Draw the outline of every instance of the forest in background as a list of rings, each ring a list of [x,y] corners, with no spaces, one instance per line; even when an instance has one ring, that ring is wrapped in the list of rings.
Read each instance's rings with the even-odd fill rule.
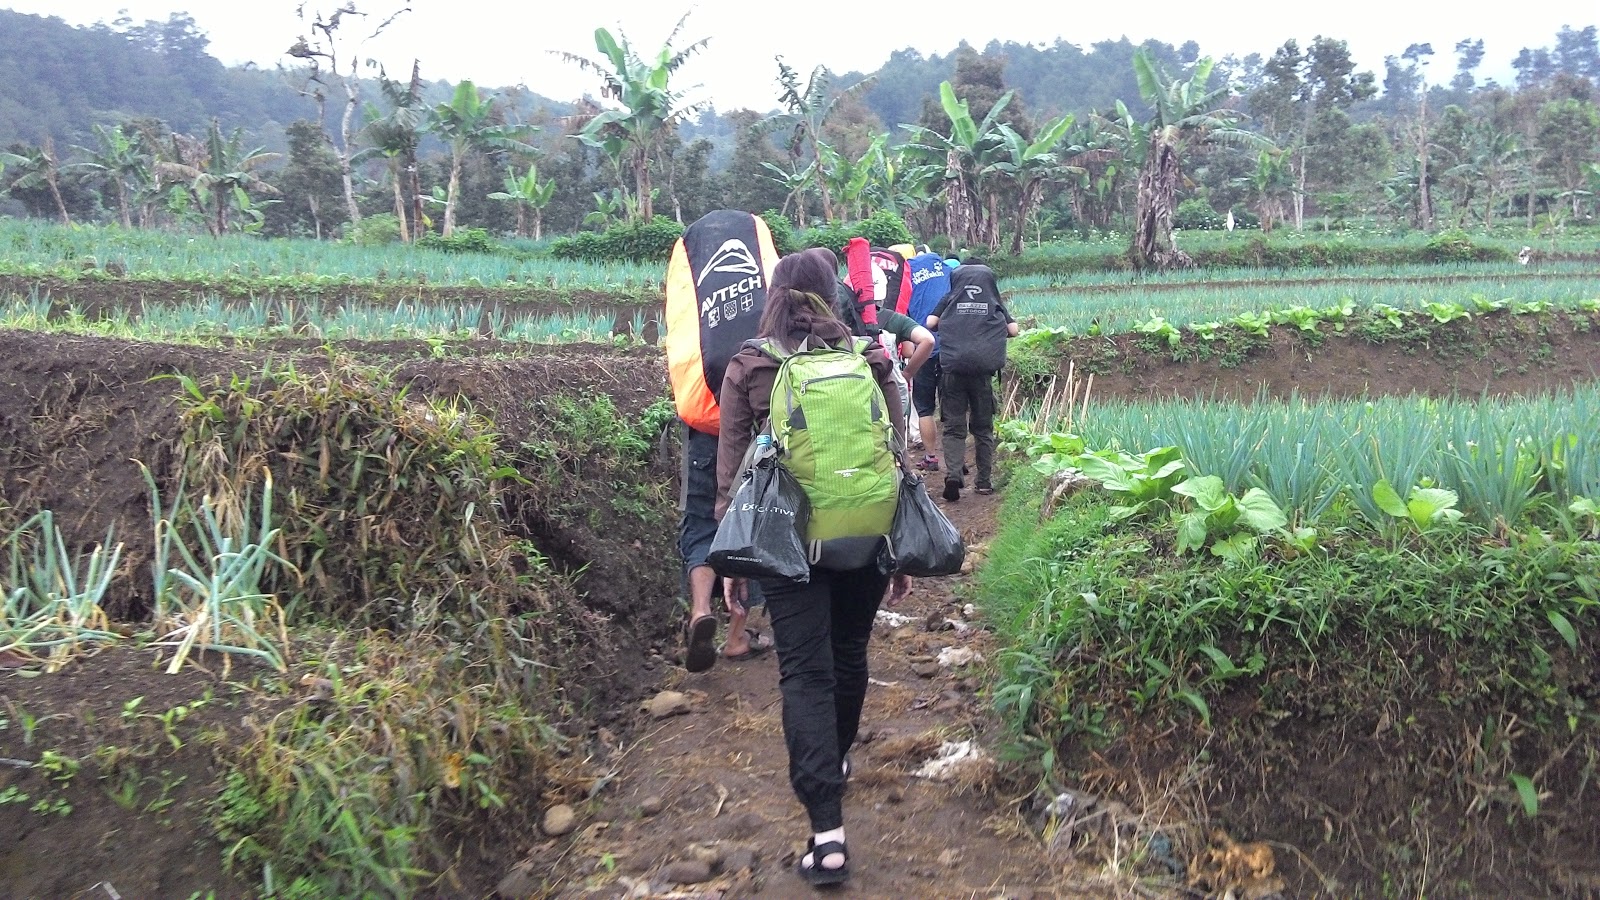
[[[779,211],[800,227],[892,211],[923,234],[948,233],[952,244],[1022,247],[1061,234],[1134,230],[1137,176],[1161,116],[1137,70],[1141,55],[1170,87],[1203,61],[1199,45],[1106,41],[1087,46],[998,43],[931,56],[901,49],[872,74],[813,72],[799,60],[775,61],[771,110],[667,109],[595,129],[605,110],[590,97],[562,104],[518,87],[492,91],[420,78],[427,70],[360,79],[349,126],[341,124],[340,69],[327,65],[340,35],[315,29],[295,68],[225,67],[208,53],[208,40],[187,14],[137,24],[126,18],[78,29],[57,20],[0,10],[0,139],[7,212],[64,219],[311,236],[361,235],[352,222],[372,218],[368,238],[411,237],[464,225],[496,234],[565,234],[663,215],[682,224],[718,206]],[[1224,215],[1249,228],[1375,218],[1417,229],[1557,217],[1566,225],[1589,221],[1600,186],[1600,116],[1596,109],[1600,43],[1594,26],[1562,29],[1548,47],[1522,49],[1512,85],[1478,81],[1484,43],[1465,38],[1449,52],[1414,44],[1378,73],[1357,71],[1343,42],[1331,37],[1217,61],[1195,97],[1213,99],[1220,131],[1192,136],[1177,184],[1180,227],[1221,227]],[[1446,83],[1425,83],[1424,65],[1437,57],[1431,71],[1454,69]],[[955,147],[963,127],[981,129],[967,147]],[[966,113],[940,100],[945,81]],[[621,49],[646,62],[657,48],[628,48]],[[690,66],[698,44],[674,48]],[[1259,140],[1213,140],[1235,130]],[[951,193],[953,174],[971,204]],[[631,145],[627,128],[650,130]]]

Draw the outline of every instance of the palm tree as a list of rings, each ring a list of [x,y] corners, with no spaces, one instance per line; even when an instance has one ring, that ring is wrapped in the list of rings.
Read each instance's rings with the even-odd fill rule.
[[[207,227],[215,237],[224,234],[230,229],[230,213],[235,204],[251,211],[250,191],[278,194],[277,188],[265,182],[255,171],[282,156],[257,148],[246,151],[243,144],[244,128],[238,128],[225,138],[217,120],[213,118],[203,141],[174,134],[170,157],[157,163],[158,175],[181,179],[197,206],[203,209],[209,205],[211,213]]]
[[[1008,178],[1014,182],[1019,196],[1016,222],[1011,249],[1012,255],[1021,255],[1027,222],[1034,206],[1039,202],[1045,184],[1071,174],[1083,174],[1085,170],[1079,166],[1065,164],[1054,150],[1074,124],[1075,117],[1069,114],[1043,126],[1037,139],[1030,143],[1007,124],[1000,124],[996,128],[1001,140],[1002,157],[987,167],[987,171]],[[1074,148],[1074,152],[1081,152],[1082,148]]]
[[[1181,177],[1183,156],[1194,146],[1208,142],[1234,142],[1260,150],[1272,147],[1264,137],[1233,127],[1244,115],[1216,105],[1231,92],[1227,85],[1211,91],[1207,87],[1214,63],[1209,57],[1198,60],[1188,80],[1171,80],[1142,47],[1135,54],[1133,64],[1141,95],[1156,114],[1148,125],[1147,147],[1137,186],[1135,231],[1128,255],[1136,267],[1162,269],[1191,264],[1188,256],[1175,248],[1172,237],[1172,222],[1177,188]]]
[[[464,159],[469,151],[504,150],[532,153],[534,149],[525,141],[536,129],[532,126],[497,123],[493,98],[483,98],[469,79],[458,84],[450,102],[435,106],[429,128],[448,142],[451,152],[451,166],[442,232],[447,237],[453,234],[455,223],[455,209]]]
[[[553,198],[555,183],[553,178],[541,183],[535,165],[530,164],[525,175],[519,176],[508,166],[503,191],[493,192],[487,195],[489,199],[515,203],[517,233],[519,237],[527,237],[526,212],[532,210],[533,240],[542,239],[542,210]]]
[[[604,110],[590,118],[577,138],[609,155],[621,166],[625,155],[633,173],[639,218],[647,222],[653,217],[650,160],[666,133],[703,107],[703,103],[685,104],[686,91],[674,91],[670,86],[672,76],[695,54],[705,47],[710,39],[701,39],[680,50],[672,47],[688,16],[680,19],[656,55],[647,59],[637,54],[624,35],[620,43],[604,28],[596,29],[595,42],[603,60],[597,61],[565,52],[557,52],[562,59],[602,78],[601,98],[618,101],[621,108]]]
[[[825,66],[817,66],[810,75],[804,88],[800,87],[797,73],[778,56],[776,60],[779,70],[779,82],[783,89],[779,99],[785,110],[767,117],[756,124],[757,131],[764,135],[783,130],[790,130],[789,151],[797,169],[803,150],[809,150],[812,162],[820,164],[823,158],[822,134],[827,122],[843,98],[870,83],[870,77],[830,96],[833,76]],[[833,194],[827,178],[818,181],[825,221],[835,221]]]
[[[150,158],[142,149],[139,139],[120,127],[109,128],[97,124],[90,126],[99,148],[73,147],[84,159],[68,167],[86,181],[98,180],[112,187],[123,228],[132,228],[130,194],[137,193],[151,181]]]
[[[47,136],[40,146],[28,150],[23,154],[0,152],[0,163],[21,170],[12,180],[9,186],[10,190],[31,190],[42,186],[47,188],[55,203],[63,224],[70,225],[71,220],[59,188],[61,168],[55,154],[52,139]]]

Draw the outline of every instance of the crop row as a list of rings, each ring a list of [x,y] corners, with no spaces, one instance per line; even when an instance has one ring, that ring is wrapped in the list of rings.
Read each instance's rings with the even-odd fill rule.
[[[444,252],[400,244],[365,246],[307,239],[256,239],[245,236],[193,237],[178,233],[110,226],[64,226],[0,217],[0,256],[5,274],[74,276],[89,265],[119,267],[130,277],[182,279],[241,277],[257,280],[282,280],[286,285],[345,284],[387,281],[466,286],[502,286],[514,284],[553,289],[634,292],[659,289],[664,266],[620,262],[601,264],[537,257],[521,259],[506,255]]]
[[[1180,459],[1184,476],[1214,476],[1229,494],[1240,498],[1253,489],[1271,499],[1291,525],[1313,525],[1334,503],[1347,502],[1376,525],[1393,522],[1395,496],[1404,504],[1430,497],[1443,503],[1442,491],[1450,493],[1449,504],[1483,527],[1497,529],[1520,526],[1529,510],[1546,498],[1564,509],[1582,501],[1600,502],[1600,388],[1589,386],[1561,394],[1517,399],[1443,400],[1411,397],[1355,402],[1317,401],[1299,398],[1284,402],[1239,403],[1186,400],[1092,405],[1076,419],[1010,425],[1007,440],[1033,457],[1039,471],[1091,470],[1082,463],[1090,448],[1126,463],[1128,479],[1154,489],[1179,471],[1159,471],[1174,459]],[[1165,460],[1161,448],[1174,448]]]
[[[255,338],[297,337],[334,340],[460,339],[479,337],[544,344],[611,341],[616,315],[605,310],[575,309],[530,316],[510,316],[503,307],[487,308],[481,304],[447,304],[401,303],[391,308],[351,303],[327,306],[258,298],[245,303],[231,303],[214,296],[187,304],[147,304],[137,313],[124,308],[111,308],[91,317],[75,309],[53,312],[51,301],[36,295],[0,301],[0,328],[98,334],[132,339],[186,341],[220,337]],[[636,313],[631,324],[632,335],[643,334],[646,317]]]
[[[1490,308],[1576,308],[1600,296],[1600,276],[1577,278],[1480,279],[1425,286],[1399,281],[1353,285],[1338,283],[1278,286],[1266,281],[1253,286],[1196,287],[1145,293],[1115,292],[1018,293],[1010,297],[1011,312],[1019,318],[1033,318],[1040,324],[1064,328],[1074,333],[1114,333],[1136,330],[1140,324],[1158,318],[1182,324],[1222,322],[1242,315],[1282,309],[1396,309],[1419,312],[1439,305],[1459,307],[1467,311]]]

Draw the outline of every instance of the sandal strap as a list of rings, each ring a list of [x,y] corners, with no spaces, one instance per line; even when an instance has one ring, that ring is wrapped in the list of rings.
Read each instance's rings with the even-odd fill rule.
[[[836,871],[822,865],[822,860],[828,856],[836,854],[844,856],[848,865],[849,856],[845,843],[838,841],[829,841],[819,845],[814,843],[814,837],[807,840],[808,853],[812,858],[812,868],[824,871]]]

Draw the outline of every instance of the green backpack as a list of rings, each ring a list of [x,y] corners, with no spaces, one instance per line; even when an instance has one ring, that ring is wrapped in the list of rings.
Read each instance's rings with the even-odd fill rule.
[[[811,564],[827,569],[852,570],[875,562],[882,537],[890,532],[897,506],[900,477],[896,461],[895,434],[884,397],[864,353],[873,344],[866,338],[854,338],[850,348],[808,346],[790,355],[771,340],[760,342],[761,350],[780,362],[770,399],[770,427],[781,462],[803,487],[812,506],[805,536]]]

